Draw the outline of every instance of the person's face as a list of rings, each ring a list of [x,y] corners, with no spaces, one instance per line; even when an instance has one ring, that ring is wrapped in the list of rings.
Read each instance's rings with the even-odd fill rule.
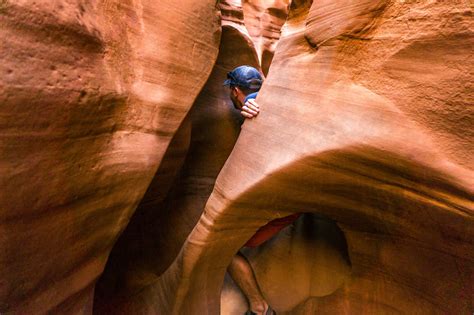
[[[235,108],[241,110],[244,104],[243,103],[245,99],[245,96],[243,92],[237,87],[230,87],[230,98]]]

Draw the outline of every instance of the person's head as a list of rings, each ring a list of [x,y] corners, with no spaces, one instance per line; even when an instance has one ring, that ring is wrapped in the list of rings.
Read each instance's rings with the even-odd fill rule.
[[[230,72],[227,73],[227,80],[224,81],[224,85],[229,86],[230,90],[230,97],[235,107],[239,109],[243,107],[246,96],[259,90],[263,82],[263,79],[259,71],[255,68],[247,65],[243,65],[236,68]]]

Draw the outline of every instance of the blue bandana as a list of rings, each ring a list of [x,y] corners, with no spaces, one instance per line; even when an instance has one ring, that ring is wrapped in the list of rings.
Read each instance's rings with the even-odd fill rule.
[[[263,80],[261,75],[258,70],[251,66],[243,65],[245,66],[240,66],[231,71],[227,73],[227,80],[224,81],[224,85],[232,86],[239,86],[244,87],[250,89],[258,89],[261,87]]]

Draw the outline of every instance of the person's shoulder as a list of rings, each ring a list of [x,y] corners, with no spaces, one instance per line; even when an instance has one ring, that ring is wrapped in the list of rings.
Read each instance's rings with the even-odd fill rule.
[[[252,93],[246,96],[245,101],[244,99],[244,103],[251,99],[255,99],[257,97],[258,93],[259,92],[255,92],[253,93]]]

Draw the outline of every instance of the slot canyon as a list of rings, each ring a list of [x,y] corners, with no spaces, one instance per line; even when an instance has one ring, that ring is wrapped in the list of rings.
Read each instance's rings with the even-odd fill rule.
[[[238,252],[249,262],[262,295],[274,314],[302,315],[307,314],[430,314],[474,315],[474,25],[472,0],[160,0],[0,0],[0,138],[0,314],[35,314],[122,315],[135,314],[210,314],[235,315],[250,314],[250,301],[227,270]],[[256,68],[264,79],[256,100],[261,110],[256,117],[246,119],[230,99],[229,87],[223,85],[232,70],[244,64]],[[255,233],[270,222],[296,214],[300,216],[258,247],[245,246]]]

